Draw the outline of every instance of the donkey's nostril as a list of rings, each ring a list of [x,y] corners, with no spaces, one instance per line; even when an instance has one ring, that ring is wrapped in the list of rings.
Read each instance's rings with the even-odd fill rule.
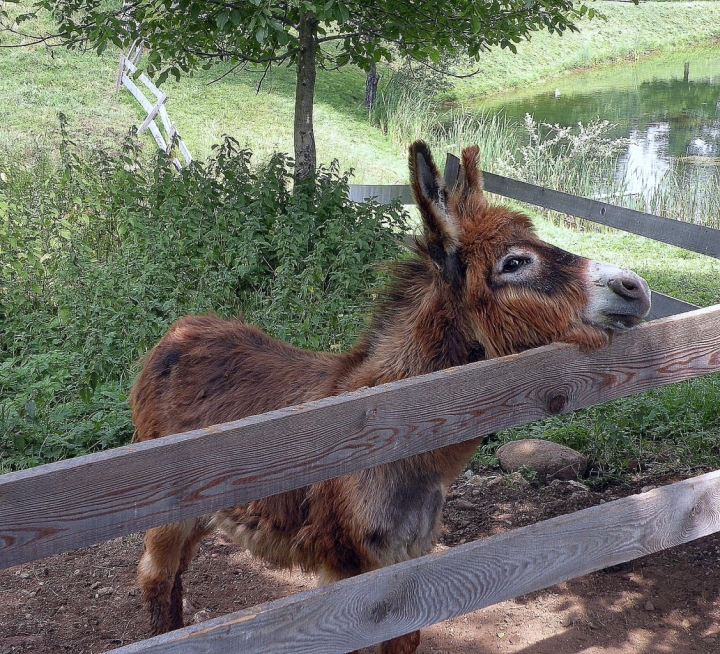
[[[637,290],[637,285],[632,282],[630,282],[626,280],[622,280],[621,282],[624,288],[629,291],[632,292]]]
[[[644,279],[632,271],[610,264],[592,263],[590,280],[593,284],[590,288],[591,311],[596,312],[588,315],[600,316],[595,320],[599,324],[604,324],[607,328],[614,329],[628,328],[637,324],[649,313],[651,302],[651,292],[647,283]]]
[[[629,299],[635,299],[643,292],[639,286],[633,279],[625,278],[613,278],[608,281],[608,287],[622,297]]]

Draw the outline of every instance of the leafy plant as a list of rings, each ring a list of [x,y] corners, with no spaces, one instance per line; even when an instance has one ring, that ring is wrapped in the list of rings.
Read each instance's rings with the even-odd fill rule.
[[[382,275],[377,262],[399,255],[398,234],[406,229],[406,217],[399,205],[353,204],[347,198],[348,174],[341,174],[336,163],[317,172],[292,194],[292,160],[280,153],[258,168],[251,165],[251,154],[227,137],[205,164],[196,163],[178,174],[164,154],[145,160],[133,135],[125,138],[119,153],[99,146],[84,150],[65,135],[56,162],[43,154],[28,164],[18,164],[10,153],[0,154],[0,167],[5,179],[0,188],[0,423],[0,452],[3,470],[22,467],[125,443],[132,432],[126,398],[137,361],[178,317],[188,313],[214,312],[226,316],[243,315],[275,335],[302,347],[345,348],[363,324],[362,314],[371,289]]]

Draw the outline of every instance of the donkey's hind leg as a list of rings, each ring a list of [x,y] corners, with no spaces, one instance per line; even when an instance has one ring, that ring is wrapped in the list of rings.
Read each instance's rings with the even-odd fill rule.
[[[197,518],[149,529],[145,535],[145,549],[138,566],[138,583],[150,614],[150,625],[153,636],[183,627],[183,598],[182,575],[188,568],[201,540],[209,531],[206,518]]]

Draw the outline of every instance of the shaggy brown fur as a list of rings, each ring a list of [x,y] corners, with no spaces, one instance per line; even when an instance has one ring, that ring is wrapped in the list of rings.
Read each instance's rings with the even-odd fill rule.
[[[161,437],[473,361],[512,353],[556,341],[573,342],[587,349],[601,346],[609,339],[603,319],[588,319],[591,294],[590,262],[544,243],[535,236],[529,218],[505,207],[487,205],[476,161],[477,146],[463,151],[461,176],[457,189],[448,192],[425,144],[419,141],[409,149],[412,186],[423,219],[424,238],[417,243],[415,258],[395,265],[394,277],[367,330],[353,350],[345,354],[313,353],[276,341],[242,320],[225,321],[213,316],[188,316],[177,322],[148,354],[130,397],[138,442]],[[138,581],[150,610],[152,632],[161,633],[182,626],[182,573],[187,569],[201,539],[217,526],[249,550],[279,566],[298,566],[318,573],[323,584],[428,553],[437,541],[446,486],[458,476],[479,442],[469,441],[201,517],[147,530]],[[626,327],[638,322],[648,310],[647,286],[629,271],[622,272],[618,291],[603,291],[613,296],[600,309]],[[419,631],[382,644],[379,651],[388,654],[412,654],[419,644]]]

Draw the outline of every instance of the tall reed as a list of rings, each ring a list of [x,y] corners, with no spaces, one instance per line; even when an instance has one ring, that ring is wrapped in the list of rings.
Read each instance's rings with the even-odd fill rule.
[[[633,196],[629,204],[639,210],[670,218],[694,223],[720,230],[720,162],[710,162],[705,166],[695,166],[690,172],[676,161],[650,191]]]
[[[470,143],[479,145],[481,166],[489,167],[502,158],[506,153],[519,147],[518,130],[505,116],[473,112],[460,108],[444,109],[442,104],[434,100],[431,93],[407,84],[400,77],[395,84],[393,78],[380,93],[376,105],[370,110],[370,120],[378,127],[399,147],[405,147],[415,139],[423,139],[438,151],[446,150],[456,154]]]

